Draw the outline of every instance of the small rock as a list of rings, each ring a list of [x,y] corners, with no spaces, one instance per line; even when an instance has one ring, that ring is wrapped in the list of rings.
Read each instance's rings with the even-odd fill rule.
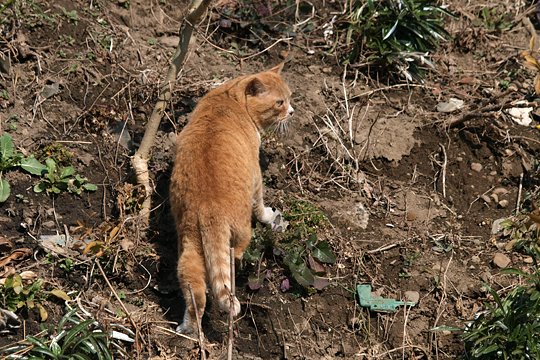
[[[42,225],[44,227],[50,229],[56,228],[56,223],[54,221],[50,220],[50,221],[43,222]]]
[[[491,203],[491,201],[490,197],[484,194],[482,196],[481,194],[481,199],[485,201],[487,204]]]
[[[472,262],[477,264],[481,262],[481,260],[479,256],[477,255],[473,255],[475,256],[472,256],[471,260]]]
[[[500,195],[504,195],[508,193],[509,192],[506,188],[502,187],[496,187],[492,192],[493,194]]]
[[[498,202],[500,203],[498,203],[501,208],[507,208],[509,204],[509,201],[505,199],[502,200]]]
[[[159,43],[167,47],[174,48],[176,48],[178,45],[179,41],[179,37],[177,36],[163,36],[158,39]]]
[[[527,264],[532,264],[534,262],[532,257],[528,256],[526,256],[525,258],[524,256],[523,262]]]
[[[525,126],[529,126],[532,122],[533,121],[530,115],[534,108],[530,107],[517,107],[515,108],[511,108],[506,110],[506,113],[510,115],[512,119],[515,122],[520,125]],[[521,102],[520,100],[520,103],[527,103],[525,102]]]
[[[505,218],[501,218],[493,221],[492,225],[491,234],[494,235],[498,234],[503,228],[501,224],[502,224],[503,221],[508,220]]]
[[[511,262],[510,258],[504,254],[501,253],[497,253],[494,255],[493,262],[497,267],[502,268],[506,268]]]
[[[458,162],[462,162],[463,161],[463,157],[459,156],[457,157],[456,158],[457,163]]]
[[[471,166],[471,170],[475,171],[476,172],[480,172],[483,168],[483,166],[479,163],[472,163]]]
[[[489,175],[493,176],[497,175],[497,171],[494,170],[490,172]]]
[[[449,113],[453,112],[460,109],[464,107],[464,101],[456,98],[451,98],[446,102],[441,102],[437,104],[436,109],[438,112]]]
[[[488,272],[486,271],[481,274],[480,275],[481,280],[485,283],[489,283],[491,281],[492,275]]]
[[[418,303],[420,296],[419,292],[415,291],[406,291],[404,294],[404,296],[406,300],[411,302]]]
[[[496,204],[497,202],[498,204],[499,198],[498,200],[498,195],[496,194],[491,194],[491,196],[490,196]]]

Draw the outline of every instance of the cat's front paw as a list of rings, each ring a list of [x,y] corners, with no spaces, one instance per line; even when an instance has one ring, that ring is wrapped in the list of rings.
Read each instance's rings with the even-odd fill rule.
[[[274,212],[274,216],[270,224],[273,231],[278,232],[283,232],[287,229],[289,222],[285,220],[282,214],[279,210],[275,210]]]
[[[271,224],[276,216],[276,214],[272,208],[268,207],[264,207],[263,213],[259,221],[265,224]]]
[[[177,326],[175,330],[177,331],[175,332],[188,336],[196,336],[197,334],[197,330],[193,325],[192,323],[184,321],[184,322]]]

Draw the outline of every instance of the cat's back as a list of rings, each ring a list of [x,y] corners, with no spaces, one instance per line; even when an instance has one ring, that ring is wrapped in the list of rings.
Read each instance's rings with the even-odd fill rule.
[[[188,123],[177,137],[176,157],[171,180],[171,197],[177,201],[182,202],[186,201],[200,203],[212,193],[212,201],[235,201],[227,198],[235,196],[243,196],[242,193],[251,191],[250,184],[246,185],[258,165],[258,155],[259,139],[256,127],[251,123],[247,112],[231,95],[229,91],[232,85],[236,84],[237,79],[221,86],[209,92],[199,102],[191,115]]]

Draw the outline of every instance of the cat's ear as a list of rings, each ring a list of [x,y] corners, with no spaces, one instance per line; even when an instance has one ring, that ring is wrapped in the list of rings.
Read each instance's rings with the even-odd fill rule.
[[[283,68],[285,63],[283,62],[274,67],[270,69],[269,70],[269,71],[274,72],[278,74],[281,74],[281,72]]]
[[[246,87],[245,94],[251,96],[257,96],[265,92],[266,90],[266,86],[256,77],[255,77],[249,81]]]

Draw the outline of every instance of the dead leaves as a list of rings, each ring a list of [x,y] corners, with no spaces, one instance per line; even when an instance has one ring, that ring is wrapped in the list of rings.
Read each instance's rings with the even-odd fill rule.
[[[537,58],[540,55],[536,49],[535,51],[536,45],[536,37],[537,36],[533,35],[530,40],[529,46],[528,50],[521,51],[520,55],[521,55],[524,61],[524,66],[532,70],[536,71],[536,75],[534,81],[534,87],[536,95],[540,95],[540,64]]]
[[[6,266],[10,263],[14,261],[19,261],[31,256],[32,250],[28,248],[21,248],[13,250],[13,245],[12,241],[4,237],[0,236],[0,254],[8,254],[3,256],[0,255],[0,270]]]

